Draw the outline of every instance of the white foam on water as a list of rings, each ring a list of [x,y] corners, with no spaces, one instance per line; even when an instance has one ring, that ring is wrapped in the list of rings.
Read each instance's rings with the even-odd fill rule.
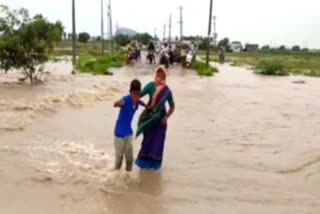
[[[98,101],[107,101],[113,99],[120,91],[113,87],[98,87],[96,86],[92,89],[74,91],[70,93],[65,94],[51,95],[44,96],[39,99],[30,100],[28,99],[21,99],[12,101],[4,100],[0,100],[1,107],[0,110],[0,130],[13,131],[23,130],[26,126],[30,124],[37,112],[46,111],[50,111],[55,112],[57,108],[66,103],[67,103],[76,108],[81,108],[91,106]]]
[[[112,187],[113,188],[127,189],[131,185],[139,183],[138,174],[114,170],[114,157],[106,153],[105,151],[97,150],[92,143],[83,141],[84,142],[79,142],[60,140],[55,141],[45,141],[37,142],[31,145],[25,146],[8,146],[8,145],[0,147],[0,151],[9,151],[19,153],[24,153],[35,169],[40,172],[39,176],[43,176],[41,173],[61,181],[66,182],[82,183],[97,184],[104,188]]]

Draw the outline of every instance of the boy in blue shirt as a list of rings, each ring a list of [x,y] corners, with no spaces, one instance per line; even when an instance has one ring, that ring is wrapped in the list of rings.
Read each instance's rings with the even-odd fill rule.
[[[141,85],[140,81],[135,79],[131,82],[130,89],[130,94],[126,95],[120,100],[114,103],[114,107],[119,107],[120,109],[114,132],[115,136],[114,147],[115,145],[115,170],[120,170],[122,165],[123,157],[124,155],[126,159],[126,171],[132,171],[133,159],[133,147],[132,143],[133,139],[133,131],[131,125],[135,113],[138,109],[138,106],[141,105],[147,107],[140,99]]]

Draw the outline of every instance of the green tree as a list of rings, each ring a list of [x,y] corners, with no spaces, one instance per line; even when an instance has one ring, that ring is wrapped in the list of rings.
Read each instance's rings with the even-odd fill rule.
[[[223,39],[218,42],[218,46],[219,48],[223,47],[226,51],[230,52],[231,50],[230,42],[229,37],[228,39],[227,37]]]
[[[101,42],[101,36],[97,36],[96,38],[95,36],[95,41],[97,42]]]
[[[31,19],[28,12],[26,9],[14,10],[10,10],[7,6],[1,5],[0,6],[0,68],[7,72],[11,69],[20,69],[26,77],[25,79],[29,78],[31,83],[35,83],[39,82],[43,71],[43,64],[49,60],[49,54],[53,50],[55,43],[61,40],[61,36],[63,33],[61,22],[53,23],[49,22],[47,19],[40,15],[36,15]]]
[[[153,38],[150,34],[146,33],[141,33],[143,34],[137,34],[131,39],[136,40],[140,43],[145,44],[143,45],[148,45]]]
[[[292,47],[292,51],[300,51],[301,49],[299,45],[296,45]]]
[[[201,40],[199,44],[199,49],[202,50],[206,50],[209,44],[209,39],[208,38],[205,38],[201,39]]]
[[[61,39],[64,39],[65,38],[64,34],[65,35],[63,23],[61,21],[57,21],[55,24],[55,27],[58,29],[60,36]]]
[[[91,37],[89,36],[91,35],[85,32],[81,32],[83,33],[80,33],[78,38],[79,40],[79,42],[83,43],[87,43],[90,39]]]
[[[120,46],[126,46],[130,41],[130,40],[129,36],[125,35],[116,35],[114,39],[116,43]]]
[[[269,45],[265,45],[260,49],[264,51],[269,51],[271,49]]]
[[[278,49],[278,50],[283,51],[287,50],[286,49],[285,45],[281,45]]]

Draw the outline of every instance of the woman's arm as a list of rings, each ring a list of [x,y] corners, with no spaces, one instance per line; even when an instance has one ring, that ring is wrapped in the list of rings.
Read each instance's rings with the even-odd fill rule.
[[[169,104],[169,106],[170,106],[168,111],[167,113],[162,120],[162,124],[164,125],[168,122],[167,121],[169,118],[173,113],[175,109],[175,104],[172,93],[170,91],[169,97],[168,95],[168,100],[167,100]]]
[[[140,96],[141,98],[148,94],[150,90],[151,84],[152,83],[148,83],[142,90],[140,94]]]
[[[162,124],[164,125],[167,124],[167,121],[171,115],[172,115],[175,109],[175,105],[173,104],[171,105],[170,106],[170,107],[167,114],[166,114],[162,120]]]
[[[170,105],[170,107],[168,111],[168,112],[165,117],[169,118],[173,113],[175,109],[175,105],[173,104],[174,105]]]

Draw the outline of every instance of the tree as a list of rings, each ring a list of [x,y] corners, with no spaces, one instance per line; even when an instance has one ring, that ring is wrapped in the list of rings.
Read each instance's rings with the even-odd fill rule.
[[[57,29],[58,29],[61,40],[62,39],[64,38],[64,33],[65,35],[64,31],[64,27],[61,21],[58,21],[54,24]]]
[[[80,33],[78,38],[79,40],[79,42],[83,43],[87,43],[90,39],[91,37],[89,36],[91,35],[85,32],[81,32],[83,33]]]
[[[296,45],[292,47],[292,51],[300,51],[301,49],[299,45]]]
[[[287,48],[283,45],[281,45],[278,50],[283,51],[287,50],[285,49]]]
[[[262,47],[261,50],[265,51],[269,51],[271,49],[269,45],[266,45]]]
[[[198,39],[197,36],[185,36],[184,35],[183,40],[190,41],[196,41]]]
[[[96,38],[95,36],[95,41],[97,42],[101,42],[101,36],[97,36]]]
[[[218,46],[219,48],[223,47],[226,51],[230,52],[231,50],[230,42],[229,37],[228,39],[227,37],[223,39],[218,42]]]
[[[116,43],[120,46],[126,46],[130,41],[130,39],[128,35],[120,35],[122,34],[115,36],[115,37],[114,39]]]
[[[21,69],[26,79],[29,78],[31,83],[39,83],[43,70],[43,64],[49,60],[49,54],[53,50],[55,43],[61,40],[61,36],[63,32],[61,27],[61,23],[51,23],[41,15],[37,15],[30,19],[29,12],[25,9],[15,10],[11,10],[6,6],[0,4],[0,12],[3,14],[0,18],[0,68],[7,72],[11,69]]]
[[[208,38],[204,38],[202,39],[201,40],[199,45],[199,49],[202,50],[206,50],[209,44],[209,39]]]
[[[135,40],[136,40],[140,43],[145,44],[143,45],[148,45],[151,41],[153,38],[150,34],[146,33],[141,33],[143,34],[136,34],[135,37],[134,35],[132,39]]]

